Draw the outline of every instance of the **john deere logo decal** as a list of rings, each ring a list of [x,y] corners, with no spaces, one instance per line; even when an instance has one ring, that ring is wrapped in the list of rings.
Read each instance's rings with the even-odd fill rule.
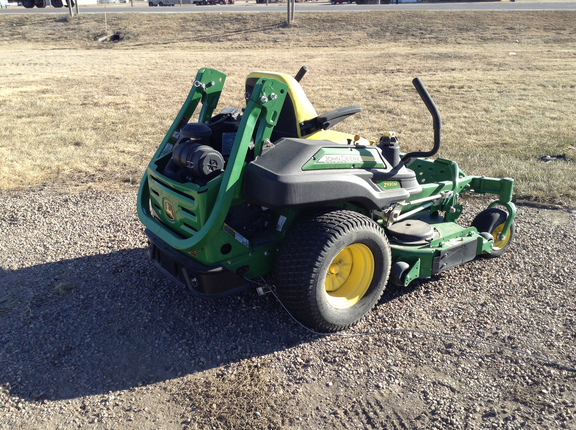
[[[164,202],[164,210],[167,217],[170,221],[174,221],[175,219],[174,209],[173,205],[169,200],[165,199]]]

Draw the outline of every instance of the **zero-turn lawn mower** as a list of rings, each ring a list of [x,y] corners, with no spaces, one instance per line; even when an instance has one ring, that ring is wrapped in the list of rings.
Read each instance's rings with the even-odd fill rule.
[[[388,282],[401,287],[416,279],[430,277],[481,256],[497,257],[506,251],[514,237],[516,208],[512,202],[513,180],[465,175],[454,161],[433,157],[440,148],[441,115],[418,77],[412,82],[433,117],[434,143],[432,151],[401,154],[395,134],[387,133],[376,142],[330,129],[337,123],[361,111],[359,107],[344,107],[318,116],[299,83],[306,71],[304,66],[294,78],[282,73],[254,72],[246,78],[245,109],[226,107],[214,115],[226,76],[214,69],[200,68],[188,97],[147,168],[139,190],[138,212],[149,239],[151,259],[167,276],[200,297],[219,297],[242,290],[269,274],[279,299],[300,322],[317,331],[332,332],[348,328],[375,307]],[[462,213],[459,196],[465,192],[496,195],[497,199],[475,217],[470,227],[462,227],[455,222]],[[189,122],[200,103],[198,122]]]

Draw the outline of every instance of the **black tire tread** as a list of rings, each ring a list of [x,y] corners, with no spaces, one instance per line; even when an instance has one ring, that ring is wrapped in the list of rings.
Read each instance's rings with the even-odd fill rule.
[[[328,210],[314,213],[303,217],[294,224],[288,233],[280,249],[277,260],[276,274],[275,278],[279,297],[295,318],[309,327],[313,327],[323,332],[332,332],[345,329],[355,324],[354,322],[344,327],[331,325],[326,323],[309,301],[303,300],[306,295],[315,292],[316,285],[313,281],[318,274],[323,261],[328,253],[330,248],[344,233],[357,229],[369,229],[385,237],[381,228],[369,218],[359,213],[347,210]],[[386,250],[390,261],[390,247]],[[379,300],[383,289],[375,303]],[[388,282],[386,277],[384,285]]]
[[[505,222],[508,216],[506,212],[501,209],[495,208],[489,208],[479,213],[474,219],[471,224],[471,226],[476,228],[480,233],[487,233],[492,234],[496,227]],[[510,237],[506,245],[501,249],[488,254],[482,254],[482,257],[489,258],[495,258],[500,256],[508,249],[514,237],[515,231],[515,225],[513,221],[509,233]]]

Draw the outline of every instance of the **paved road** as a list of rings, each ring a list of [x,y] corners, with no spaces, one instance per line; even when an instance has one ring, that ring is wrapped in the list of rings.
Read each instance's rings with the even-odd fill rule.
[[[399,10],[408,11],[420,10],[437,11],[548,11],[552,10],[569,11],[576,11],[576,2],[537,3],[501,1],[503,2],[471,3],[430,3],[375,5],[358,5],[354,4],[332,5],[328,2],[298,3],[296,7],[296,12],[349,11]],[[190,13],[213,12],[286,12],[286,3],[275,3],[268,6],[251,3],[242,3],[236,5],[216,6],[199,6],[189,5],[170,7],[151,7],[140,5],[133,7],[126,5],[113,5],[106,8],[107,13]],[[68,14],[68,9],[64,7],[59,9],[48,7],[44,9],[26,9],[20,6],[11,6],[7,9],[2,9],[0,13],[11,14],[33,14],[37,13],[52,14]],[[80,13],[104,13],[104,4],[92,7],[80,7]]]

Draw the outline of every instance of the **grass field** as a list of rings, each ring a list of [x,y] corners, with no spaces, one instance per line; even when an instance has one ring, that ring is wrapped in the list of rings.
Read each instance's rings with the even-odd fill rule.
[[[364,112],[338,125],[339,129],[377,140],[383,131],[397,131],[404,152],[432,147],[432,118],[411,85],[411,79],[419,75],[436,102],[443,117],[443,146],[438,156],[457,160],[465,173],[514,177],[517,197],[572,204],[576,199],[576,12],[369,12],[365,13],[301,13],[292,27],[284,25],[285,14],[177,14],[173,15],[121,14],[109,15],[106,34],[103,15],[83,15],[74,19],[50,16],[0,16],[0,157],[0,191],[48,186],[67,191],[90,186],[117,191],[136,186],[147,163],[182,104],[198,67],[214,67],[229,75],[220,106],[242,106],[244,77],[252,70],[265,69],[294,74],[302,64],[310,68],[301,84],[318,113],[349,105],[362,105]],[[540,156],[565,154],[572,161],[543,163],[537,161]],[[97,38],[120,31],[124,39],[120,43],[99,42]]]

